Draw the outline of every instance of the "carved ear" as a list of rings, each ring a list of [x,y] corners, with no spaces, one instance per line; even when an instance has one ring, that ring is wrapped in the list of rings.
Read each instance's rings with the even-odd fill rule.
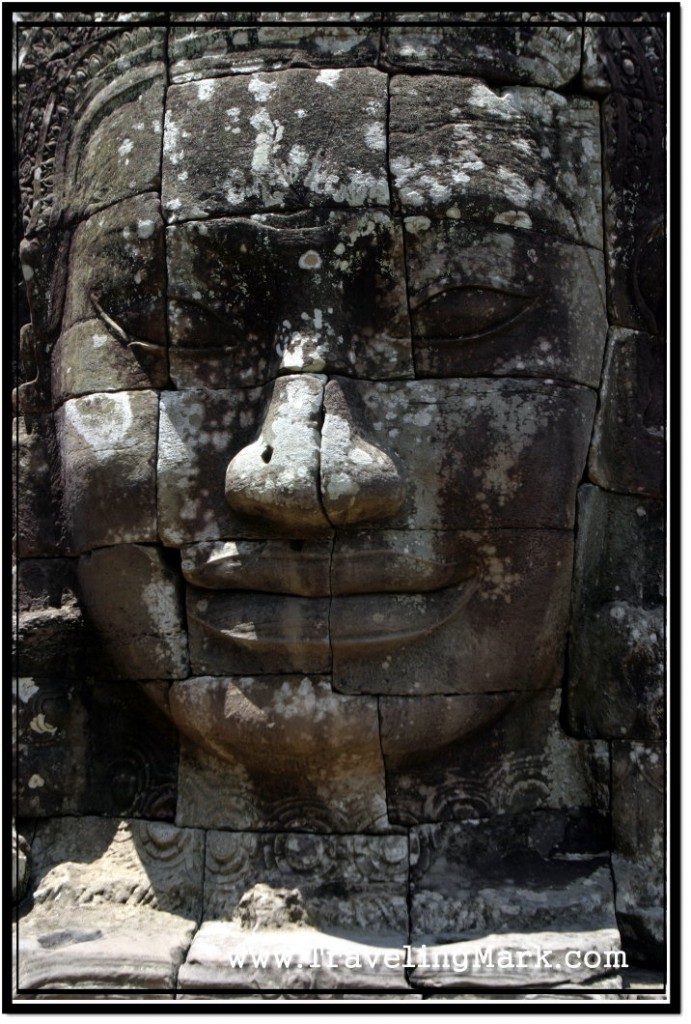
[[[59,334],[68,265],[70,236],[67,231],[52,230],[43,232],[38,236],[20,242],[19,253],[32,322],[23,327],[20,333],[20,358],[26,382],[15,390],[15,409],[21,413],[48,410],[51,404],[50,359],[52,350]]]
[[[13,413],[18,414],[23,414],[41,410],[41,403],[37,393],[38,373],[35,338],[31,324],[26,324],[20,329],[19,346],[19,356],[25,382],[16,387],[13,392]]]

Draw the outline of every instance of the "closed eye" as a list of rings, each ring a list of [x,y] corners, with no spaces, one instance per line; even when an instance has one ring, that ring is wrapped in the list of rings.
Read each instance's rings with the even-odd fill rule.
[[[416,337],[444,340],[481,338],[513,323],[536,303],[537,297],[484,286],[458,286],[435,293],[424,299],[412,310],[413,330]]]

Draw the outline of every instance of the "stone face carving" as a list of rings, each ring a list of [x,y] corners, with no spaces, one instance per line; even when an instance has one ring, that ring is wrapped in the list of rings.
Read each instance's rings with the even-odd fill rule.
[[[558,948],[618,950],[617,913],[638,953],[659,944],[659,887],[645,887],[642,874],[658,854],[656,825],[637,859],[621,793],[610,801],[611,752],[661,741],[661,608],[649,593],[657,550],[640,551],[641,594],[616,529],[621,522],[633,546],[656,530],[662,493],[659,284],[644,264],[660,238],[652,227],[633,256],[626,249],[627,177],[616,177],[631,98],[616,80],[604,102],[607,38],[576,15],[468,14],[462,28],[437,11],[432,28],[410,13],[296,16],[240,11],[217,16],[179,12],[171,24],[21,27],[17,38],[34,60],[19,72],[23,269],[33,322],[22,333],[23,380],[17,396],[20,815],[40,819],[31,888],[37,906],[20,926],[22,977],[29,986],[106,984],[174,989],[349,987],[333,967],[233,974],[223,957],[256,939],[258,952],[323,945],[336,957],[368,949],[371,962],[349,976],[350,987],[410,991],[462,984],[447,968],[426,964],[421,944],[462,953],[481,940],[518,948],[530,932],[563,933]],[[410,939],[411,963],[386,971],[371,950],[399,950]],[[126,948],[138,926],[152,941],[139,966]],[[605,856],[614,843],[621,886],[615,907]],[[469,984],[521,986],[525,979],[479,972]],[[590,976],[542,975],[536,963],[530,978],[540,984],[582,983]],[[635,313],[619,264],[635,266]],[[53,918],[58,891],[70,908],[59,929]],[[636,782],[637,812],[647,823],[649,799]],[[104,932],[95,901],[112,910],[112,932]],[[49,97],[44,124],[34,111],[41,88]],[[73,837],[60,817],[82,815]],[[567,711],[561,709],[568,637]],[[636,210],[655,204],[639,189]]]

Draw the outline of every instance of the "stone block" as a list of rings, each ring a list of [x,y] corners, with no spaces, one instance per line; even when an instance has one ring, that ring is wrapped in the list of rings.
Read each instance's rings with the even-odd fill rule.
[[[331,210],[282,216],[272,215],[190,222],[172,226],[167,232],[171,377],[179,388],[265,384],[279,372],[308,367],[317,372],[340,373],[372,379],[414,376],[405,285],[402,228],[382,211],[339,212]]]
[[[588,832],[587,818],[550,812],[502,816],[489,820],[474,819],[454,824],[422,826],[412,832],[411,888],[412,959],[418,964],[409,977],[414,987],[522,987],[581,982],[608,974],[621,965],[607,960],[606,955],[621,950],[614,911],[612,880],[606,855],[598,854],[598,830],[590,832],[590,854],[583,851],[583,828]]]
[[[405,217],[407,268],[414,350],[417,375],[427,377],[503,376],[553,378],[599,387],[607,325],[603,258],[600,252],[527,229],[520,223],[479,224],[466,221],[459,211],[447,211],[446,217]]]
[[[18,996],[22,999],[61,999],[53,990],[65,990],[65,1000],[94,999],[173,999],[179,971],[196,929],[195,921],[168,912],[151,910],[143,907],[110,906],[63,908],[20,920],[18,931]]]
[[[289,830],[325,832],[389,832],[376,700],[368,697],[348,697],[333,693],[327,679],[290,676],[268,677],[196,678],[173,684],[170,694],[171,714],[182,735],[177,818],[179,824],[207,828],[231,828],[235,830]]]
[[[597,807],[599,813],[607,813],[609,756],[606,742],[572,740],[559,725],[560,695],[556,690],[520,696],[506,710],[510,695],[499,701],[495,695],[419,698],[413,702],[403,698],[380,698],[383,754],[385,760],[389,819],[396,824],[411,825],[427,822],[455,821],[536,810]],[[445,724],[432,728],[433,749],[421,742],[424,726],[444,716]]]
[[[387,79],[382,73],[367,68],[342,70],[330,68],[319,71],[293,70],[216,78],[170,87],[167,98],[164,144],[162,201],[165,217],[169,222],[267,210],[298,210],[312,207],[389,206],[386,158]],[[323,131],[326,122],[332,127],[326,138]],[[358,124],[354,130],[352,119],[355,110]]]
[[[575,586],[577,609],[594,608],[604,602],[616,599],[645,607],[658,606],[664,596],[664,529],[665,523],[664,506],[661,502],[641,497],[613,494],[586,484],[578,492],[578,514],[579,540],[576,551]]]
[[[61,334],[52,355],[52,395],[56,404],[67,398],[91,393],[164,387],[167,381],[165,304],[165,247],[159,199],[150,192],[118,203],[93,215],[74,232]]]
[[[357,410],[364,435],[387,450],[399,470],[407,494],[399,511],[387,518],[387,529],[487,529],[492,527],[569,529],[573,525],[575,489],[583,470],[593,421],[595,398],[590,389],[549,382],[518,380],[430,380],[391,382],[350,381],[344,378],[337,382],[351,408]],[[534,481],[544,481],[538,493]],[[328,459],[328,449],[321,458]]]
[[[233,12],[232,25],[216,21],[204,24],[195,18],[195,24],[172,24],[170,40],[171,82],[176,83],[193,81],[226,74],[253,73],[260,70],[271,71],[288,67],[354,67],[374,65],[379,55],[379,28],[377,12],[349,12],[344,16],[321,11],[309,12],[292,10],[287,14],[280,12]],[[338,24],[313,26],[300,24],[301,21],[340,21]],[[177,23],[179,17],[176,9],[174,17]],[[282,24],[287,20],[293,21],[290,25]]]
[[[561,678],[568,623],[573,540],[568,530],[500,530],[478,531],[406,530],[358,531],[336,537],[332,567],[333,596],[329,618],[335,688],[340,692],[397,695],[403,698],[441,694],[472,694],[467,705],[477,714],[473,695],[507,693],[507,698],[492,697],[487,706],[512,704],[519,692],[557,685]],[[465,712],[451,716],[459,738],[470,723]],[[424,729],[414,735],[422,740]]]
[[[17,832],[16,828],[13,823],[12,830],[12,862],[11,871],[12,903],[20,902],[23,898],[28,887],[31,864],[31,855],[30,846],[25,837]]]
[[[392,79],[389,151],[395,204],[406,214],[425,215],[432,213],[487,223],[497,223],[554,235],[570,241],[602,249],[602,224],[600,172],[600,130],[598,105],[590,100],[520,86],[494,90],[480,80],[431,75],[410,77],[401,75]]]
[[[132,990],[158,988],[174,991],[177,969],[184,957],[201,914],[204,841],[202,833],[158,822],[79,817],[55,819],[39,823],[32,843],[32,903],[17,922],[19,989],[37,990],[50,987],[94,990],[111,988]]]
[[[660,340],[641,333],[614,327],[609,334],[600,401],[589,459],[589,478],[605,490],[663,498],[665,487],[665,432],[666,348]]]
[[[360,941],[376,936],[404,942],[408,933],[408,912],[407,907],[409,855],[407,836],[337,835],[313,835],[296,833],[248,834],[209,831],[207,838],[204,901],[205,920],[231,921],[249,933],[270,929],[286,931],[305,925]]]
[[[485,935],[481,938],[438,946],[415,948],[410,952],[415,965],[410,974],[410,983],[423,990],[457,989],[493,993],[483,998],[495,999],[506,990],[525,989],[597,989],[598,995],[589,998],[619,998],[599,995],[600,990],[622,990],[623,978],[612,972],[620,968],[625,960],[617,928],[580,929],[577,921],[572,931],[557,926],[551,929]],[[584,886],[566,884],[560,895],[568,894],[572,914],[576,913],[575,904]],[[585,879],[604,890],[608,882],[607,872],[601,868],[598,879]],[[538,997],[537,1001],[552,1001],[553,997]],[[523,997],[534,1001],[534,995]],[[549,896],[556,895],[553,887]]]
[[[664,610],[665,520],[663,503],[649,499],[609,493],[587,485],[579,491],[579,525],[574,577],[573,618],[569,651],[569,674],[566,705],[568,729],[576,735],[620,739],[660,739],[663,728],[665,680],[664,643]]]
[[[582,619],[571,643],[572,656],[569,661],[568,716],[569,729],[577,735],[607,738],[658,739],[665,733],[665,624],[663,608],[646,609],[624,601],[612,601]]]
[[[13,641],[16,669],[20,676],[42,676],[59,675],[65,678],[73,678],[82,672],[82,653],[84,642],[84,623],[79,601],[79,589],[76,572],[76,560],[57,558],[33,558],[20,560],[17,564],[17,600],[15,626]]]
[[[62,480],[64,513],[69,532],[70,552],[77,553],[107,545],[155,541],[157,537],[155,464],[158,427],[158,395],[150,391],[124,391],[113,394],[96,394],[69,400],[56,413],[57,436],[62,458]]]
[[[559,88],[576,77],[580,67],[581,39],[580,12],[520,12],[467,9],[459,13],[433,10],[409,14],[406,10],[384,15],[401,24],[384,27],[382,65],[390,70],[441,72],[446,74],[471,75],[496,83],[518,82],[523,84]],[[418,27],[413,23],[420,20],[438,23]],[[538,19],[554,23],[536,26],[530,23]]]
[[[83,687],[81,695],[88,719],[88,749],[83,813],[173,822],[176,808],[179,743],[177,731],[166,714],[168,683],[99,682]]]
[[[88,721],[77,683],[60,678],[40,678],[22,677],[15,681],[13,695],[13,750],[17,775],[15,782],[16,814],[29,818],[43,818],[61,814],[78,814],[83,813],[87,771]]]
[[[202,883],[204,852],[204,835],[197,830],[176,828],[173,824],[141,820],[124,821],[83,816],[79,818],[57,818],[39,823],[32,844],[33,865],[32,876],[33,904],[37,917],[55,915],[59,907],[66,911],[100,906],[101,920],[106,925],[110,912],[125,911],[136,912],[141,907],[176,915],[189,921],[199,921],[202,905]]]
[[[649,963],[664,963],[666,931],[665,926],[666,893],[665,748],[662,743],[642,743],[623,740],[612,743],[612,866],[616,888],[616,912],[624,943],[636,959]]]
[[[52,415],[33,414],[19,417],[14,421],[12,434],[13,462],[16,473],[12,495],[14,511],[17,553],[19,557],[50,556],[62,553],[62,538],[58,483],[59,473],[54,421]]]
[[[402,990],[408,995],[404,964],[404,952],[399,944],[388,946],[355,941],[308,927],[298,928],[290,932],[270,931],[249,933],[228,922],[213,921],[204,923],[195,937],[186,960],[179,971],[179,983],[183,995],[188,989],[217,990],[255,990],[259,989],[294,992],[317,990],[337,993],[341,990],[358,991],[373,989],[395,997]]]
[[[188,672],[187,639],[179,575],[167,562],[160,548],[123,544],[115,547],[100,549],[79,558],[78,576],[94,639],[90,660],[91,668],[110,679],[154,680],[183,678]]]
[[[162,393],[158,444],[157,491],[159,528],[164,545],[179,546],[196,541],[236,537],[267,537],[267,528],[261,523],[248,525],[246,517],[240,517],[230,509],[225,499],[225,475],[230,460],[237,451],[253,440],[262,418],[263,406],[260,389],[236,389],[224,391],[188,390]]]
[[[103,103],[103,92],[87,116],[80,118],[71,137],[62,196],[63,214],[71,220],[82,219],[120,199],[160,189],[161,143],[163,124],[165,80],[165,65],[160,61],[151,62],[151,57],[164,57],[166,28],[154,29],[148,49],[149,61],[143,69],[125,68],[120,77],[120,91],[128,93],[126,99],[121,95],[117,104],[109,110]],[[133,53],[127,63],[133,63]]]

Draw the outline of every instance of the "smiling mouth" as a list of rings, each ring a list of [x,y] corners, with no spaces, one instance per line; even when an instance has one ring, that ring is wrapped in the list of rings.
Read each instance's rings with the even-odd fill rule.
[[[480,583],[480,566],[473,556],[442,560],[426,552],[396,551],[386,547],[332,552],[332,540],[310,542],[240,541],[191,545],[183,551],[183,575],[191,586],[187,611],[205,633],[226,644],[259,654],[283,650],[292,657],[299,651],[327,661],[331,651],[354,655],[379,654],[422,638],[457,616],[466,606]]]

